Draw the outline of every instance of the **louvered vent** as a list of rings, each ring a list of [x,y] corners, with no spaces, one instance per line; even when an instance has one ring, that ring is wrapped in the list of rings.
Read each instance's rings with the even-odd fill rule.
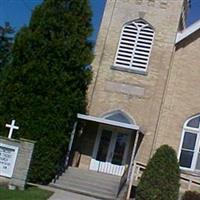
[[[125,25],[123,28],[115,60],[115,66],[120,67],[131,69],[143,72],[146,72],[151,51],[154,35],[154,31],[149,24],[142,20],[137,20],[139,21],[134,21]]]

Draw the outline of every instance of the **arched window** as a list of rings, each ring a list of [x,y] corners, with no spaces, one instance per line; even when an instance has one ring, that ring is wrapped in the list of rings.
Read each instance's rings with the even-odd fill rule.
[[[135,71],[140,72],[146,72],[152,47],[153,40],[154,36],[154,31],[152,27],[148,23],[141,19],[138,19],[138,20],[130,22],[124,25],[122,30],[120,39],[117,51],[115,60],[114,67],[124,68]]]
[[[183,129],[183,133],[181,143],[179,156],[180,164],[181,167],[186,169],[195,170],[200,170],[200,115],[198,115],[196,116],[191,118],[185,122]]]
[[[129,124],[135,124],[135,123],[128,115],[123,112],[119,110],[115,111],[114,111],[105,115],[104,114],[104,118],[110,120],[119,122]]]

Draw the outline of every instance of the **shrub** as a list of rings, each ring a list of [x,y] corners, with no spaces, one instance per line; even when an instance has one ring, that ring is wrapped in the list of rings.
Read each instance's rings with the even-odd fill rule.
[[[164,145],[159,148],[150,160],[141,178],[141,180],[136,190],[136,200],[176,200],[178,199],[179,191],[179,185],[180,187],[179,180],[180,172],[176,154],[172,147],[167,146],[169,145]]]
[[[193,191],[186,191],[183,196],[182,199],[183,200],[200,200],[200,193]]]

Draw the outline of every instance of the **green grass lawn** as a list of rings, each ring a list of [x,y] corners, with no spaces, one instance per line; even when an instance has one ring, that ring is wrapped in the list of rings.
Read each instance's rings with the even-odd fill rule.
[[[0,188],[0,200],[47,200],[52,194],[52,192],[40,189],[36,187],[30,187],[24,191],[20,191],[16,190],[12,191],[4,188]]]

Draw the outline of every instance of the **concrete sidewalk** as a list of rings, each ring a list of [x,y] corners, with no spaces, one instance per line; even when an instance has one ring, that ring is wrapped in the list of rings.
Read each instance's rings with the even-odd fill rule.
[[[48,186],[41,185],[28,183],[31,185],[36,186],[42,189],[47,190],[54,192],[54,194],[47,200],[100,200],[92,197],[90,197],[83,195],[70,192],[58,189]]]
[[[47,186],[36,184],[29,183],[29,185],[35,186],[40,188],[46,190],[54,192],[54,194],[47,200],[100,200],[97,198],[91,197],[79,194],[74,193],[72,192],[66,191],[59,189],[49,186]],[[129,199],[132,200],[136,200],[134,199]]]
[[[55,193],[47,200],[98,200],[98,199],[90,197],[88,197],[83,195],[77,194],[70,192],[65,191],[57,189],[53,192]]]

